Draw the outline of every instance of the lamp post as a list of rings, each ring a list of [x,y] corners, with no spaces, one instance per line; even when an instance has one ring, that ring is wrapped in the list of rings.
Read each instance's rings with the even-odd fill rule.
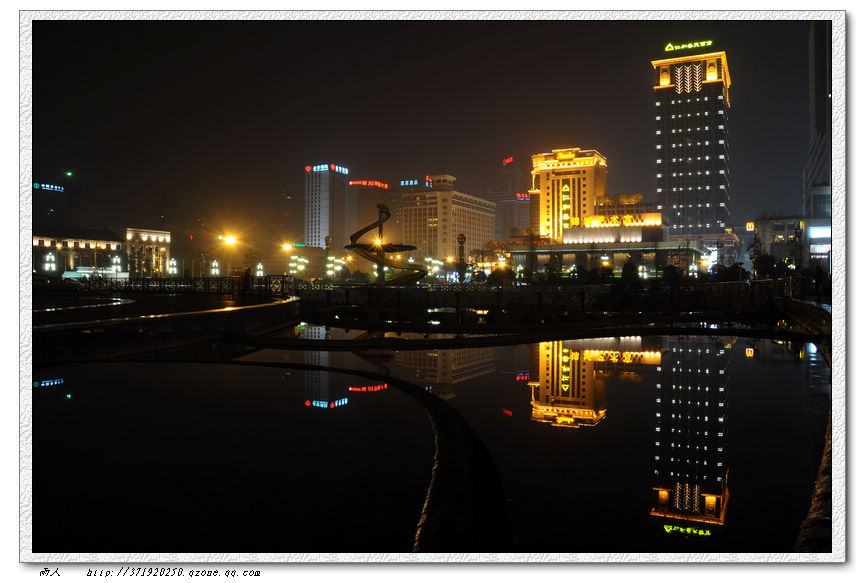
[[[289,274],[288,273],[290,269],[289,265],[290,261],[291,251],[293,247],[291,243],[283,243],[282,248],[286,253],[286,262],[287,262],[285,274]]]

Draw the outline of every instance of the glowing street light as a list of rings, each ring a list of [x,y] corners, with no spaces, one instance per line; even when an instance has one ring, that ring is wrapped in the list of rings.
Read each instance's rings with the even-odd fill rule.
[[[238,242],[237,241],[236,237],[232,236],[228,236],[224,238],[224,242],[228,245],[234,245]]]

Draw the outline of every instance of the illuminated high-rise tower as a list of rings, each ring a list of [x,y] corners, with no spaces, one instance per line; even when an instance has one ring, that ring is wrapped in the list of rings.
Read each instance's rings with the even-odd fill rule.
[[[348,191],[348,168],[333,164],[320,164],[313,166],[306,165],[304,231],[304,244],[309,247],[326,248],[326,238],[330,236],[332,247],[341,249],[349,243],[349,235],[353,232],[355,225],[355,202]]]
[[[804,215],[806,219],[831,219],[831,39],[831,21],[816,21],[811,23],[809,34],[809,148],[807,164],[803,174],[804,204]]]
[[[666,58],[651,61],[654,70],[657,196],[659,208],[669,226],[671,240],[723,239],[731,227],[730,214],[730,169],[729,120],[731,78],[725,52],[713,50],[713,41],[700,41],[682,44],[669,43],[665,48]]]
[[[585,217],[594,214],[596,198],[606,196],[607,168],[607,161],[598,151],[570,148],[554,150],[550,153],[536,154],[532,156],[532,188],[529,192],[531,199],[530,229],[542,237],[562,241],[564,230],[580,226]]]

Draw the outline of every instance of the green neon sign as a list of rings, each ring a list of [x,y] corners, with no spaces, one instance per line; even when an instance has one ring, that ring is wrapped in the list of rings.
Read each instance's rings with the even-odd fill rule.
[[[708,47],[713,44],[713,40],[705,40],[703,41],[698,41],[689,43],[681,44],[676,45],[672,43],[668,43],[664,49],[666,52],[673,51],[689,49],[698,48]]]
[[[711,536],[711,531],[702,529],[699,529],[695,527],[684,527],[676,525],[664,525],[664,529],[668,534],[674,531],[681,532],[687,534],[692,534],[702,536]]]

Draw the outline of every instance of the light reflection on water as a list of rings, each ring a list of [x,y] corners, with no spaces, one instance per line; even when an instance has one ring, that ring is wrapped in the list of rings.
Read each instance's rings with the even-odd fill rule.
[[[424,387],[446,401],[464,417],[493,456],[506,491],[516,551],[577,553],[589,552],[790,552],[808,506],[826,425],[830,388],[827,366],[811,347],[768,340],[687,336],[609,338],[547,342],[503,347],[362,352],[259,350],[240,360],[305,364],[373,372],[403,379]],[[270,370],[269,384],[275,374],[298,409],[332,416],[298,424],[293,432],[301,442],[354,440],[360,429],[376,423],[376,443],[411,441],[417,453],[405,450],[377,475],[378,485],[350,481],[351,496],[329,501],[341,516],[355,512],[376,488],[412,477],[418,494],[381,511],[401,515],[365,538],[370,551],[403,552],[384,531],[394,524],[410,525],[418,516],[409,500],[421,498],[431,456],[424,412],[386,384],[322,370]],[[303,325],[291,334],[310,339],[358,338],[359,332]],[[344,479],[336,467],[346,456],[335,450],[327,454],[332,462],[314,465],[324,481]],[[275,452],[289,466],[307,467],[301,447]],[[368,445],[351,453],[369,464],[382,464],[377,452]],[[273,392],[258,397],[257,407],[273,408]],[[308,525],[295,524],[298,534],[285,543],[297,545]],[[317,499],[313,492],[285,491],[304,500]],[[314,550],[352,550],[351,543],[339,538],[338,547]],[[237,382],[237,371],[223,374],[225,383]],[[296,408],[290,423],[298,423]],[[173,407],[193,406],[182,401]]]

